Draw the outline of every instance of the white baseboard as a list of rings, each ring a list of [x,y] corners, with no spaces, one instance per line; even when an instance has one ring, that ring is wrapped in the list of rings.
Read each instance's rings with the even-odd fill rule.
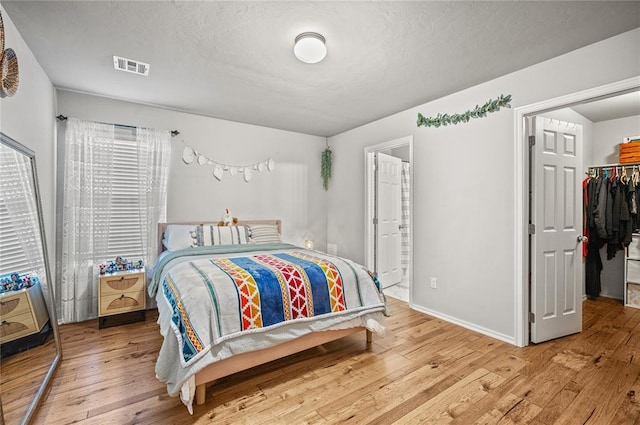
[[[623,296],[620,296],[612,294],[605,293],[601,292],[600,295],[602,297],[614,299],[618,300],[623,301]]]
[[[625,299],[616,295],[613,295],[600,292],[599,297],[601,297],[619,300],[622,301]],[[585,293],[582,297],[582,301],[586,301],[587,300],[587,296]]]
[[[517,345],[514,337],[494,331],[448,315],[423,307],[414,304],[410,304],[410,307],[415,310],[423,313],[446,321],[492,338],[494,338],[513,345]]]

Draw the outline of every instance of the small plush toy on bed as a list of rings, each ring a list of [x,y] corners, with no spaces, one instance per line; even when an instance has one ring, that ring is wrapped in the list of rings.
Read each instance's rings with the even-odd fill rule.
[[[230,209],[225,209],[225,213],[222,218],[222,220],[218,222],[218,226],[228,226],[235,225],[239,222],[237,217],[231,217],[229,210]]]

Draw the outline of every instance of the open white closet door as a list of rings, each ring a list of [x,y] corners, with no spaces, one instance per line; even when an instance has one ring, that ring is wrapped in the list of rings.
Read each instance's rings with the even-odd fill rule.
[[[531,329],[530,336],[532,342],[537,343],[579,332],[582,328],[582,287],[583,283],[582,238],[582,197],[581,172],[583,160],[582,126],[542,117],[536,117],[529,122],[534,125],[529,134],[536,135],[531,151],[531,183],[532,187],[531,208],[531,262]]]
[[[376,156],[376,213],[377,223],[375,237],[377,242],[376,257],[376,269],[379,280],[383,288],[399,283],[402,279],[401,260],[401,177],[402,160],[398,158],[378,152]]]

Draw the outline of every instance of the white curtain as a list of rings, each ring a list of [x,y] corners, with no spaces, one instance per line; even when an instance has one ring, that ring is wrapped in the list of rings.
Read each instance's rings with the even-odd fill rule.
[[[98,264],[104,261],[108,246],[111,212],[111,189],[113,185],[115,126],[69,118],[65,136],[64,188],[61,264],[58,268],[60,275],[56,282],[60,323],[78,322],[97,317],[98,292],[97,287]],[[140,223],[143,247],[145,251],[145,265],[155,254],[157,221],[165,218],[166,204],[166,188],[170,150],[170,135],[168,131],[136,129],[139,164],[136,183],[134,176],[131,185],[137,184],[140,195],[139,199]]]
[[[146,265],[151,265],[157,254],[157,238],[158,222],[166,222],[166,199],[169,167],[171,150],[171,135],[169,131],[143,128],[137,128],[136,138],[138,150],[139,172],[139,189],[141,206],[140,225],[142,232],[143,245],[145,246],[146,255],[143,259]]]
[[[97,316],[97,282],[96,253],[106,252],[109,232],[110,212],[110,188],[112,184],[114,137],[114,126],[69,118],[65,135],[64,184],[62,240],[62,248],[60,269],[60,278],[56,280],[56,291],[59,307],[58,316],[61,323],[77,322],[86,320]]]
[[[410,222],[410,163],[404,162],[402,164],[401,179],[401,222],[402,226],[401,235],[401,263],[404,278],[408,275],[410,259],[410,242],[409,238],[410,232],[409,226]]]

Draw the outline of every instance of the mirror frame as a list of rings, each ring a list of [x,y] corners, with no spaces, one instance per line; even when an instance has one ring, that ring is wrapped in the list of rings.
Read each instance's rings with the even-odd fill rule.
[[[47,283],[47,287],[45,303],[47,307],[51,326],[53,330],[56,352],[53,360],[39,387],[27,409],[23,418],[20,424],[27,424],[31,422],[53,379],[53,377],[62,359],[62,348],[59,334],[55,303],[54,298],[54,283],[51,278],[50,262],[49,262],[42,211],[41,198],[38,181],[35,152],[0,131],[0,144],[3,144],[19,152],[30,159],[36,206],[39,220],[39,229],[41,238],[45,271],[45,278]],[[0,415],[3,409],[0,406]],[[0,420],[5,421],[1,415]]]

